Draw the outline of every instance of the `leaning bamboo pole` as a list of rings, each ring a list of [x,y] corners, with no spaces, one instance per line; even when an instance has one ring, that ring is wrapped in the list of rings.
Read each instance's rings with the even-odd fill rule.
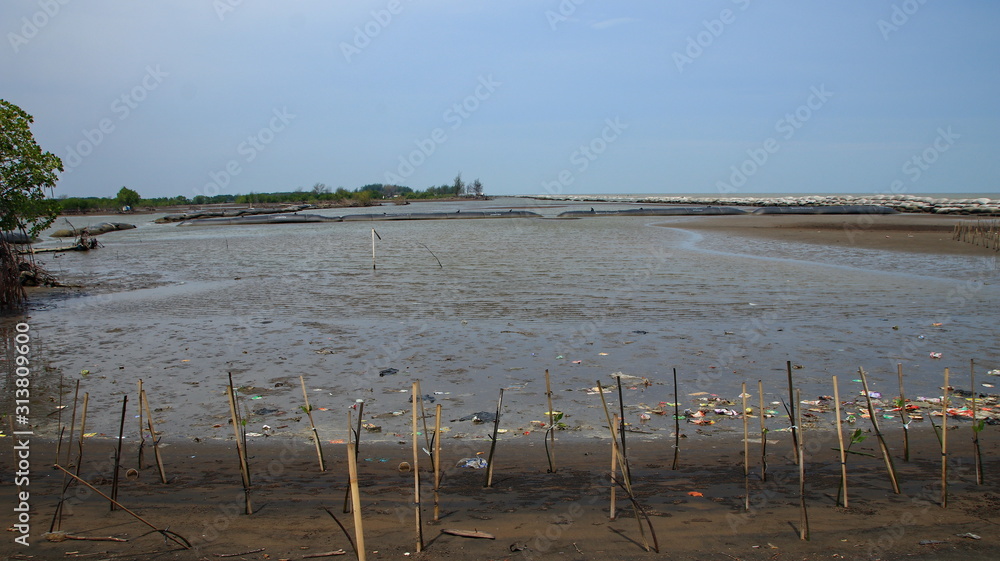
[[[942,404],[942,412],[943,416],[942,420],[941,441],[941,504],[942,508],[947,508],[948,492],[948,485],[947,446],[947,427],[948,411],[949,389],[949,369],[945,367],[944,374],[944,382]]]
[[[442,405],[437,403],[435,415],[435,426],[433,450],[434,476],[434,522],[439,521],[439,501],[440,479],[440,463],[441,441],[440,437],[441,431],[441,423]]]
[[[680,435],[680,425],[677,377],[677,373],[676,368],[673,368],[673,377],[674,401],[673,405],[674,411],[674,426],[675,430],[674,437],[674,453],[673,457],[672,470],[678,470]]]
[[[162,483],[167,484],[167,479],[158,443],[160,438],[157,438],[152,416],[147,395],[144,389],[140,395],[141,401],[145,408],[148,428],[153,445],[154,454],[157,464],[160,477]]]
[[[115,456],[112,480],[111,497],[112,501],[109,506],[111,511],[116,510],[116,502],[118,490],[119,476],[121,468],[121,461],[122,445],[126,413],[127,407],[128,395],[124,394],[120,423],[120,428]]]
[[[801,406],[797,414],[796,423],[799,428],[798,446],[799,450],[799,487],[801,513],[800,530],[800,540],[810,540],[809,525],[805,494],[805,460],[804,433],[802,425]],[[796,400],[801,402],[801,390],[796,389]]]
[[[749,472],[749,441],[748,422],[747,393],[746,382],[743,382],[741,394],[742,402],[742,410],[741,415],[743,422],[743,439],[744,449],[743,460],[745,491],[745,510],[750,511],[750,495]]]
[[[138,390],[137,395],[140,404],[138,417],[139,441],[137,455],[137,469],[141,471],[144,467],[145,431],[143,421],[143,416],[144,412],[142,406],[143,381],[140,377],[137,382]]]
[[[414,381],[412,385],[412,444],[414,484],[415,525],[416,529],[416,550],[418,553],[422,551],[424,546],[422,529],[420,487],[419,464],[418,421],[418,400],[421,400],[419,381]]]
[[[909,424],[904,389],[902,364],[897,362],[897,370],[900,392],[899,405],[900,403],[900,413],[903,429],[904,462],[909,462],[909,443],[908,434]]]
[[[237,405],[235,397],[235,392],[231,383],[227,388],[227,393],[235,439],[239,458],[240,466],[245,498],[245,514],[249,515],[253,514],[253,510],[250,495],[250,489],[251,483],[247,457],[241,436]]]
[[[499,424],[502,408],[504,391],[502,387],[500,390],[497,408],[495,417],[493,430],[492,434],[490,451],[488,457],[486,479],[484,486],[488,488],[492,486],[492,480],[494,468],[494,460],[499,428]]]
[[[548,403],[549,425],[549,445],[547,448],[548,451],[549,473],[556,473],[555,451],[554,453],[555,433],[556,428],[555,421],[555,412],[553,408],[552,394],[549,370],[545,369],[546,394]]]
[[[764,403],[764,395],[763,391],[762,380],[758,380],[759,406],[759,411],[761,434],[761,482],[766,481],[767,464],[766,457],[767,435],[768,431],[766,427]]]
[[[900,494],[901,492],[897,479],[891,455],[879,427],[869,388],[867,381],[866,373],[863,368],[859,368],[859,372],[862,382],[870,418],[877,441],[878,440],[883,457],[890,479],[895,494]]]
[[[325,471],[325,464],[322,452],[321,445],[314,419],[311,412],[312,410],[308,397],[304,376],[300,376],[300,381],[304,399],[304,408],[309,420],[311,429],[312,437],[315,445],[319,466],[321,472]]]
[[[349,475],[349,484],[351,489],[355,534],[355,540],[357,556],[359,561],[366,561],[366,552],[364,540],[363,524],[359,491],[357,463],[357,459],[352,441],[352,425],[350,411],[348,413],[348,442],[346,448],[348,457]]]
[[[971,379],[970,383],[972,390],[972,423],[973,435],[974,457],[977,485],[983,485],[983,470],[981,452],[979,438],[979,434],[984,426],[984,420],[978,419],[978,415],[977,394],[975,382],[975,360],[970,358],[970,375]]]
[[[836,374],[832,378],[834,392],[836,421],[836,428],[838,436],[839,448],[839,454],[841,469],[841,487],[843,494],[842,506],[848,509],[847,480],[846,457],[843,434],[838,382]]]
[[[800,463],[798,440],[798,430],[795,424],[795,415],[796,411],[793,387],[792,366],[791,361],[786,361],[786,368],[788,385],[789,405],[789,421],[791,425],[791,432],[793,444],[794,458],[796,464]]]
[[[84,444],[84,436],[86,433],[86,422],[89,398],[89,392],[85,392],[83,401],[82,410],[80,430],[80,435],[78,443],[78,453],[76,469],[76,474],[79,476],[83,460]]]
[[[619,420],[617,415],[614,415],[614,422],[611,426],[612,434],[611,459],[610,482],[610,498],[609,519],[613,522],[616,518],[616,514],[617,508],[616,504],[617,478],[618,467],[617,464],[618,455],[617,424]]]

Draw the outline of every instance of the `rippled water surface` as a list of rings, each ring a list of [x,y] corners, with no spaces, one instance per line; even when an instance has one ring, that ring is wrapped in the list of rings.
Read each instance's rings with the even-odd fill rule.
[[[326,223],[285,225],[188,227],[151,224],[152,217],[135,216],[139,229],[102,235],[103,250],[43,257],[44,264],[68,281],[89,285],[82,295],[38,297],[30,317],[36,352],[45,362],[50,387],[61,371],[68,381],[89,370],[82,384],[90,390],[96,431],[112,431],[114,405],[141,377],[169,435],[223,438],[228,408],[222,393],[227,371],[247,390],[249,409],[269,411],[255,420],[303,436],[306,426],[294,415],[302,397],[298,377],[305,376],[322,431],[343,437],[344,409],[358,398],[366,399],[366,417],[406,410],[409,385],[415,379],[446,408],[446,420],[495,407],[499,388],[507,388],[505,421],[514,432],[546,411],[543,370],[552,372],[556,405],[583,435],[597,434],[603,415],[598,397],[584,391],[617,372],[651,379],[653,386],[626,391],[626,404],[673,402],[671,368],[678,368],[682,394],[705,391],[735,398],[741,382],[763,380],[769,401],[784,393],[786,360],[800,367],[794,373],[805,394],[831,394],[830,375],[839,374],[844,392],[854,392],[857,367],[864,366],[885,392],[896,390],[896,363],[903,363],[912,392],[938,395],[943,368],[950,367],[967,379],[970,358],[998,369],[997,265],[972,258],[825,248],[684,230],[685,219],[646,217],[552,218],[560,211],[591,206],[544,203],[532,209],[550,218]],[[420,212],[531,206],[532,201],[504,199],[477,203],[418,203]],[[452,431],[481,437],[487,427],[455,421]],[[385,436],[405,425],[403,417],[378,417]],[[376,270],[372,269],[372,226],[377,231]],[[379,211],[402,212],[399,207],[381,207]]]

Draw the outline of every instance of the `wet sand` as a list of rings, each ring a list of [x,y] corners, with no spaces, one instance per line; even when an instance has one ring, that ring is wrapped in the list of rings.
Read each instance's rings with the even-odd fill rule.
[[[750,511],[745,510],[741,439],[720,437],[696,445],[682,439],[678,470],[670,470],[673,451],[669,444],[629,443],[628,452],[636,497],[651,521],[662,557],[685,559],[993,559],[1000,542],[1000,494],[994,481],[1000,466],[996,439],[984,439],[986,485],[977,487],[972,466],[970,427],[950,431],[948,508],[940,505],[940,451],[928,425],[911,432],[911,462],[902,462],[899,431],[886,431],[903,493],[893,494],[881,457],[849,456],[849,509],[836,503],[839,470],[834,433],[805,431],[809,541],[801,540],[798,471],[790,457],[789,433],[769,433],[767,481],[761,481],[759,438],[750,447]],[[7,559],[297,559],[342,548],[353,559],[351,543],[322,508],[326,507],[353,533],[353,515],[343,513],[347,474],[345,445],[326,445],[327,472],[319,473],[314,447],[300,439],[250,444],[253,515],[245,515],[237,458],[232,443],[179,443],[162,449],[169,483],[161,484],[149,448],[137,479],[121,479],[119,501],[155,526],[172,530],[192,543],[194,550],[183,550],[122,511],[109,512],[108,502],[78,486],[71,488],[61,531],[81,536],[125,538],[127,543],[80,541],[49,542],[42,536],[51,522],[63,477],[49,467],[55,450],[51,442],[33,442],[31,492],[32,534],[29,548],[14,544],[8,532],[0,549]],[[433,477],[427,455],[420,458],[424,552],[417,554],[412,473],[398,473],[398,464],[412,459],[410,442],[360,445],[359,477],[367,559],[648,559],[634,515],[622,492],[618,492],[617,520],[609,520],[609,438],[556,446],[556,473],[549,473],[541,435],[528,445],[498,441],[493,487],[484,489],[485,470],[452,467],[465,456],[489,452],[486,444],[444,439],[439,521],[434,521]],[[89,439],[81,475],[107,493],[110,487],[109,455],[113,440]],[[0,465],[4,465],[3,505],[12,504],[11,447],[0,450]],[[494,541],[440,534],[442,529],[478,530],[494,535]],[[135,442],[125,445],[124,468],[138,467]],[[874,437],[852,448],[868,454],[879,454]]]
[[[954,225],[961,221],[976,220],[969,217],[917,214],[873,215],[791,215],[766,214],[762,215],[747,215],[702,217],[685,222],[680,227],[686,229],[715,231],[737,236],[749,236],[773,240],[840,247],[851,246],[867,249],[955,255],[981,256],[988,257],[998,255],[994,250],[951,239]]]

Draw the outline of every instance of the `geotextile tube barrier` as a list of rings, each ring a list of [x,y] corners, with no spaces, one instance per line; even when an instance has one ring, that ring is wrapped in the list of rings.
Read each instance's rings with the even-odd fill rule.
[[[229,217],[207,218],[186,220],[177,224],[181,226],[226,225],[282,224],[328,222],[340,222],[342,217],[332,217],[310,214],[271,214],[267,215],[254,215]]]
[[[731,207],[705,206],[707,207],[670,207],[644,208],[604,211],[566,211],[561,213],[556,217],[571,217],[575,218],[593,216],[677,216],[700,215],[737,215],[748,214],[747,210]]]
[[[447,213],[443,212],[411,213],[390,214],[386,213],[357,214],[341,216],[326,216],[311,214],[281,214],[223,217],[186,220],[177,225],[182,226],[281,224],[322,222],[363,221],[424,220],[459,219],[527,218],[541,218],[539,214],[528,211],[509,210],[500,212],[484,212],[480,211]]]
[[[753,214],[897,214],[900,212],[890,207],[875,205],[832,205],[830,206],[798,206],[786,207],[776,206],[759,208],[753,211]]]

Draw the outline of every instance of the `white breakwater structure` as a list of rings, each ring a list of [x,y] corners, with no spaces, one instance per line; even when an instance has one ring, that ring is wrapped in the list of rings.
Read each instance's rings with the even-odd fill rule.
[[[654,195],[537,195],[530,197],[537,199],[583,202],[637,203],[650,204],[713,205],[760,207],[779,206],[786,207],[807,206],[856,205],[877,205],[892,208],[900,212],[1000,216],[1000,198],[954,199],[915,195],[807,195],[803,196],[767,197],[743,196],[739,197],[712,195],[688,196]]]

